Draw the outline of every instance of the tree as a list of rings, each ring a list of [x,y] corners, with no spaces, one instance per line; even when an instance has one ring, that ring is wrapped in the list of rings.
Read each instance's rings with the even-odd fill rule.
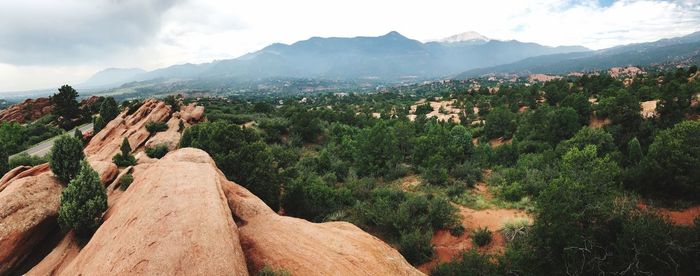
[[[77,139],[81,141],[83,140],[83,134],[80,130],[79,128],[76,128],[74,132],[74,137]]]
[[[123,141],[120,147],[121,154],[125,156],[130,154],[132,149],[131,150],[130,144],[127,138],[128,137],[124,137]]]
[[[59,223],[64,226],[75,230],[76,234],[83,236],[90,234],[100,225],[101,221],[102,215],[107,209],[107,196],[106,191],[100,180],[99,175],[95,172],[85,160],[80,163],[80,170],[75,179],[71,180],[66,188],[62,192],[58,217]]]
[[[555,108],[547,114],[547,125],[548,141],[552,144],[558,144],[562,140],[572,137],[581,127],[578,115],[574,109],[569,107],[565,107],[563,108]]]
[[[54,106],[53,110],[53,114],[57,116],[60,125],[65,129],[70,129],[74,123],[72,121],[80,117],[81,113],[80,110],[80,106],[77,100],[78,95],[77,91],[68,85],[64,85],[58,89],[59,92],[51,97],[51,101],[53,102]]]
[[[392,168],[396,166],[401,159],[400,153],[398,150],[398,142],[395,131],[390,127],[386,125],[383,121],[380,121],[372,127],[367,129],[363,129],[359,134],[357,138],[357,146],[354,158],[360,175],[380,176],[386,174]]]
[[[82,142],[74,137],[63,135],[56,140],[51,150],[51,154],[50,167],[52,171],[62,182],[66,183],[75,177],[78,173],[80,169],[80,161],[84,159],[83,147]]]
[[[136,161],[133,155],[131,155],[131,148],[128,140],[127,137],[124,137],[123,141],[120,147],[121,152],[117,154],[113,157],[113,161],[117,166],[122,167],[126,167],[131,166],[136,164]]]
[[[9,166],[8,161],[9,155],[3,145],[0,145],[0,178],[9,170]]]
[[[643,179],[651,190],[650,192],[662,192],[683,197],[698,197],[700,194],[700,170],[697,168],[700,163],[700,122],[696,121],[684,121],[667,130],[662,131],[656,135],[653,142],[650,146],[643,165],[645,168],[646,175]]]
[[[109,97],[105,98],[100,106],[100,110],[99,113],[101,118],[103,118],[104,122],[107,123],[111,121],[115,118],[116,118],[119,113],[119,108],[114,98],[112,97]]]
[[[639,141],[636,137],[629,141],[627,148],[628,152],[628,160],[631,164],[636,165],[641,161],[643,156],[641,146]]]
[[[486,137],[490,139],[503,137],[507,139],[511,137],[516,128],[516,121],[515,123],[516,115],[509,110],[502,107],[497,107],[492,110],[486,117],[486,124],[484,128],[484,133]]]
[[[574,109],[578,113],[580,120],[581,125],[588,123],[590,116],[592,112],[591,104],[584,93],[572,93],[562,100],[561,107],[569,107]]]
[[[98,133],[106,126],[107,122],[100,116],[98,116],[93,118],[93,131],[96,135]]]

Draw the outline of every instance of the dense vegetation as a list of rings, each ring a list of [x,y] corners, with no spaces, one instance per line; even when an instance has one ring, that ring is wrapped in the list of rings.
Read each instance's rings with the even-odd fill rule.
[[[198,147],[210,153],[228,178],[248,188],[276,210],[314,221],[345,220],[350,221],[394,244],[411,263],[420,264],[432,258],[431,235],[437,229],[451,229],[456,236],[463,232],[455,207],[450,202],[477,209],[483,202],[469,190],[477,181],[485,181],[496,195],[493,204],[526,209],[534,218],[534,223],[509,224],[503,232],[508,241],[505,255],[483,256],[475,252],[465,253],[463,260],[436,268],[437,275],[462,275],[474,270],[481,274],[503,274],[680,273],[694,273],[700,267],[696,257],[699,252],[698,226],[675,226],[650,209],[638,208],[638,201],[673,208],[698,203],[699,122],[694,121],[700,110],[692,99],[700,90],[700,83],[688,78],[694,73],[692,68],[639,74],[630,85],[606,75],[588,75],[528,85],[517,83],[500,85],[498,91],[473,87],[469,81],[448,81],[390,88],[381,93],[363,94],[331,93],[294,97],[246,99],[234,98],[205,98],[198,102],[206,106],[208,121],[184,131],[181,146]],[[433,111],[429,104],[415,104],[420,99],[432,100],[436,97],[443,101],[454,100],[452,107],[465,111],[458,114],[461,123],[438,121],[425,115]],[[659,99],[656,115],[648,118],[640,116],[640,102]],[[497,229],[469,229],[479,245],[486,244]],[[401,184],[412,177],[419,177],[420,185],[408,189]],[[484,168],[494,171],[488,179],[481,174]],[[607,118],[605,124],[588,126],[591,120],[601,121]],[[494,85],[491,81],[481,80],[480,85]],[[408,120],[408,114],[415,114],[415,120]]]
[[[185,129],[179,147],[197,147],[209,153],[227,178],[247,188],[276,211],[317,222],[343,220],[351,222],[393,244],[414,265],[425,263],[435,255],[430,240],[436,230],[448,229],[454,235],[469,234],[476,246],[485,246],[501,234],[507,242],[503,254],[491,255],[468,250],[460,259],[436,267],[431,273],[441,275],[686,274],[700,274],[700,218],[692,225],[677,225],[655,212],[655,207],[680,208],[700,204],[700,106],[697,101],[700,81],[690,78],[698,70],[692,67],[637,75],[628,83],[604,74],[569,77],[544,83],[500,82],[486,79],[445,81],[385,88],[375,93],[326,93],[272,97],[265,95],[252,98],[205,98],[197,101],[206,107],[208,121]],[[490,205],[524,209],[534,218],[534,222],[511,222],[502,229],[463,229],[455,204],[477,209]],[[92,174],[77,168],[83,150],[77,139],[65,137],[54,148],[52,169],[65,183],[94,183]],[[28,146],[29,129],[52,124],[0,124],[2,143],[0,158]],[[460,123],[435,120],[432,104],[450,102]],[[121,152],[113,161],[123,167],[134,163],[129,142],[125,138]],[[97,119],[114,117],[116,101],[102,100]],[[488,202],[471,190],[477,182],[485,182],[495,197]],[[93,228],[98,208],[91,208],[74,227]],[[641,117],[640,101],[659,100],[654,116]],[[168,150],[161,145],[146,150],[150,157],[162,157]],[[122,104],[127,113],[134,113],[142,101],[129,101]],[[165,124],[148,124],[151,134],[167,129]],[[62,87],[66,103],[72,105],[73,91]],[[120,180],[120,187],[125,190],[134,178],[128,175]],[[99,194],[90,191],[99,204]],[[9,166],[0,162],[0,171]],[[437,112],[448,113],[444,106]],[[498,91],[486,88],[498,85]]]

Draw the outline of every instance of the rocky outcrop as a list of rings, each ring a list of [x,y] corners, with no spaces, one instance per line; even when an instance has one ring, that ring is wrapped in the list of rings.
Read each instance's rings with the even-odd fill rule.
[[[138,152],[138,165],[119,171],[111,162],[125,136],[137,152],[147,145],[165,143],[175,148],[180,138],[180,119],[185,127],[203,120],[203,108],[190,105],[171,115],[169,107],[160,101],[148,100],[133,114],[122,113],[94,136],[85,149],[86,157],[108,187],[108,207],[101,225],[83,247],[70,232],[66,235],[59,234],[56,220],[62,187],[46,165],[14,169],[0,180],[0,274],[20,273],[31,268],[27,275],[135,275],[245,275],[256,273],[264,267],[286,270],[293,275],[421,275],[394,248],[347,222],[313,223],[300,219],[278,215],[262,201],[243,187],[227,180],[209,155],[203,151],[191,148],[175,150],[160,159],[151,159]],[[144,128],[149,121],[168,122],[169,130],[152,136]],[[118,178],[131,172],[135,181],[125,190],[118,189]],[[41,243],[45,248],[47,237],[52,237],[47,249],[38,254],[31,249]],[[31,261],[25,261],[21,270],[16,267],[31,255]]]
[[[145,129],[145,125],[150,122],[165,122],[170,116],[170,109],[165,103],[153,99],[149,99],[136,111],[129,116],[125,111],[111,121],[98,133],[94,135],[85,149],[86,156],[92,161],[104,161],[111,162],[112,158],[119,150],[123,137],[127,137],[132,149],[136,149],[143,145],[150,136],[150,133]]]
[[[266,266],[283,269],[295,275],[423,275],[413,267],[395,250],[379,239],[363,231],[354,225],[346,222],[312,223],[306,220],[278,215],[257,197],[244,188],[232,182],[226,181],[220,174],[229,205],[239,227],[240,239],[251,272],[256,272]]]
[[[36,100],[28,99],[21,103],[10,106],[4,110],[0,110],[0,122],[11,122],[26,123],[40,118],[50,113],[53,109],[53,104],[49,98],[37,98]]]
[[[190,105],[182,107],[180,111],[174,113],[168,121],[167,123],[168,129],[162,132],[157,133],[146,142],[145,147],[154,147],[158,145],[166,145],[170,151],[176,149],[179,143],[182,132],[186,127],[199,122],[203,119],[204,109],[202,106],[197,106],[194,104],[190,104]]]
[[[49,170],[48,163],[27,169],[19,173],[7,181],[7,185],[0,193],[0,275],[8,274],[31,253],[32,249],[51,233],[55,231],[61,190],[62,186]]]
[[[97,231],[88,243],[61,274],[66,275],[111,275],[116,274],[135,275],[247,275],[245,260],[238,238],[238,230],[233,220],[221,187],[220,175],[211,158],[201,150],[183,149],[168,155],[155,163],[134,167],[134,181],[109,211],[110,215]]]

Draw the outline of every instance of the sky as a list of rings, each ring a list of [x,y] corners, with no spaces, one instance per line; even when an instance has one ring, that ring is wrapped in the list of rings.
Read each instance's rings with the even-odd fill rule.
[[[480,1],[450,0],[415,1],[403,0],[257,0],[253,1],[221,0],[0,0],[0,92],[53,88],[65,84],[79,84],[97,72],[107,68],[139,68],[150,70],[182,63],[200,63],[237,57],[277,42],[290,43],[316,36],[330,37],[379,36],[395,30],[410,38],[425,41],[441,38],[467,31],[476,31],[490,38],[538,43],[549,46],[580,45],[593,49],[598,49],[624,44],[644,42],[685,35],[700,30],[700,0],[517,0],[513,1],[497,0]]]

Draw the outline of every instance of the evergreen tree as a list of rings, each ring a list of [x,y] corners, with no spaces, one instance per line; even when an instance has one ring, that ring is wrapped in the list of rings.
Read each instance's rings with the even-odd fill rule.
[[[9,156],[4,146],[2,145],[0,145],[0,179],[9,169],[8,160]]]
[[[632,164],[636,165],[640,162],[643,156],[641,146],[639,140],[635,137],[629,141],[627,148],[628,152],[628,161]]]
[[[59,222],[62,226],[74,229],[78,235],[84,236],[93,232],[101,223],[102,214],[107,210],[107,195],[105,190],[96,171],[95,172],[85,160],[80,163],[80,170],[75,179],[71,180],[66,188],[62,192],[58,217]]]
[[[108,97],[103,100],[103,101],[100,107],[100,112],[99,110],[100,117],[104,119],[105,124],[116,118],[119,113],[119,108],[114,98],[112,97]]]
[[[52,171],[62,182],[66,183],[76,176],[80,168],[80,161],[84,159],[84,156],[82,142],[74,137],[63,135],[55,141],[51,151],[50,167]]]
[[[77,100],[78,95],[77,91],[68,85],[64,85],[58,90],[59,92],[51,97],[51,101],[54,103],[53,113],[59,120],[59,124],[65,129],[70,129],[72,126],[72,121],[79,118],[81,114],[79,104]]]

